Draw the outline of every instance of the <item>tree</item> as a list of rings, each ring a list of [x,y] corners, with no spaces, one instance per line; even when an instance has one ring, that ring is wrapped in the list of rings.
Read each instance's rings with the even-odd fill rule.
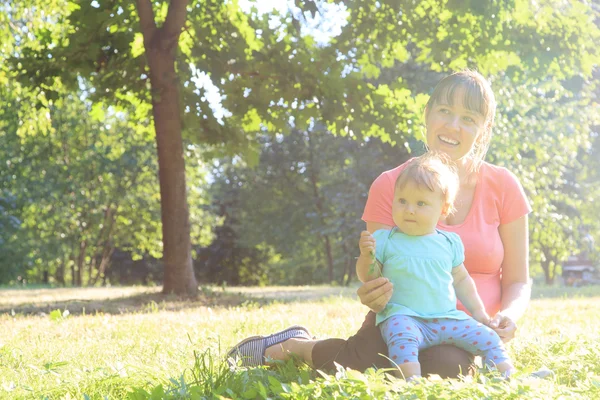
[[[245,15],[235,2],[186,0],[158,1],[138,0],[136,4],[113,0],[99,0],[92,2],[31,0],[13,5],[10,14],[23,9],[39,13],[43,3],[45,15],[20,35],[33,35],[37,41],[23,45],[13,59],[13,67],[20,72],[20,79],[39,97],[51,100],[57,81],[76,86],[81,78],[96,88],[92,100],[118,104],[134,98],[152,104],[159,159],[165,267],[165,292],[194,293],[196,288],[192,273],[183,158],[183,136],[210,148],[206,156],[238,152],[256,158],[258,147],[255,141],[256,133],[289,131],[290,126],[303,131],[316,120],[338,135],[378,136],[385,141],[401,143],[417,135],[413,122],[419,120],[425,95],[411,90],[411,83],[401,78],[389,83],[376,82],[378,75],[399,63],[416,63],[435,72],[476,65],[487,75],[506,70],[509,77],[517,81],[530,78],[524,72],[539,80],[551,74],[561,79],[580,74],[586,78],[599,58],[594,46],[600,36],[592,20],[593,11],[586,2],[558,2],[547,0],[531,3],[519,1],[465,2],[435,0],[415,1],[378,1],[356,0],[343,3],[349,23],[327,44],[318,43],[302,24],[310,13],[325,13],[324,2],[294,2],[299,8],[287,15],[259,15],[255,10]],[[221,94],[222,118],[207,104],[205,88],[195,84],[205,72]]]
[[[266,282],[280,284],[332,283],[347,284],[352,277],[355,263],[357,236],[364,226],[360,219],[370,184],[381,171],[392,168],[407,159],[408,153],[404,147],[395,147],[372,138],[364,141],[351,137],[338,137],[316,126],[307,131],[294,130],[287,135],[261,137],[262,149],[258,165],[253,169],[241,160],[220,159],[213,172],[216,179],[211,188],[213,201],[226,217],[223,232],[220,228],[210,248],[244,249],[247,255],[250,248],[264,256],[266,249],[270,249],[274,257],[256,257],[255,275]],[[235,269],[225,259],[217,264],[223,270]],[[212,281],[219,282],[219,275],[215,273],[207,277]],[[251,283],[240,278],[228,280],[228,282]]]
[[[268,247],[259,245],[249,245],[247,240],[242,237],[245,233],[240,229],[245,214],[241,211],[248,200],[245,195],[244,183],[253,182],[249,175],[241,167],[229,164],[224,165],[216,179],[211,186],[212,201],[210,207],[213,214],[218,216],[221,222],[214,230],[214,240],[207,246],[196,248],[195,268],[201,280],[220,284],[237,285],[262,285],[274,281],[267,267],[273,260],[273,255]]]
[[[547,283],[552,284],[559,267],[577,247],[577,229],[584,206],[586,194],[581,190],[576,176],[582,165],[578,157],[581,150],[589,149],[593,126],[597,123],[597,107],[592,98],[592,86],[581,79],[574,79],[580,83],[572,87],[574,81],[550,78],[534,83],[525,81],[519,84],[506,77],[498,76],[494,83],[498,96],[500,113],[496,120],[490,155],[495,163],[506,166],[518,175],[528,195],[534,211],[530,217],[531,259],[540,263]]]
[[[188,1],[184,0],[170,2],[165,21],[159,29],[150,0],[138,0],[137,5],[153,94],[152,99],[157,146],[161,200],[164,262],[166,266],[163,287],[163,292],[195,295],[197,291],[197,284],[192,265],[188,206],[186,196],[186,186],[179,98],[175,60],[180,35],[186,19]]]
[[[17,121],[10,121],[4,134],[4,160],[7,166],[1,180],[6,188],[16,199],[21,228],[11,235],[10,246],[26,257],[27,273],[28,278],[48,283],[50,275],[60,284],[64,284],[68,268],[73,285],[92,285],[102,278],[115,248],[135,248],[138,253],[154,252],[157,246],[159,222],[158,217],[159,205],[154,177],[156,173],[152,142],[137,137],[128,126],[124,113],[110,115],[97,106],[92,111],[90,105],[75,95],[66,96],[53,102],[48,111],[52,126],[41,141],[37,136],[19,136],[16,129]],[[12,175],[19,179],[8,179]]]
[[[75,85],[75,77],[82,76],[96,86],[96,100],[106,97],[112,100],[125,101],[132,93],[151,103],[156,135],[161,193],[163,244],[165,270],[163,291],[194,295],[198,290],[192,266],[189,218],[186,193],[182,130],[183,123],[196,122],[210,142],[222,143],[221,134],[242,138],[239,128],[223,129],[210,112],[206,112],[206,105],[202,106],[194,94],[194,100],[186,104],[186,112],[180,105],[180,101],[195,92],[195,88],[180,92],[181,82],[188,85],[194,74],[188,66],[192,62],[221,77],[227,72],[221,68],[229,61],[240,61],[237,65],[244,65],[248,51],[259,48],[246,17],[235,5],[216,1],[196,2],[192,8],[187,0],[174,0],[168,3],[138,0],[134,9],[131,4],[105,0],[92,2],[52,2],[54,14],[50,17],[65,25],[62,31],[53,31],[44,26],[40,29],[32,28],[39,41],[35,45],[21,48],[22,54],[15,58],[15,63],[26,83],[34,87],[44,87],[40,94],[48,98],[56,97],[55,88],[58,80]],[[212,37],[217,30],[224,36],[229,30],[235,39],[228,43],[218,37]],[[204,47],[193,39],[193,32],[204,38],[207,43]],[[69,12],[65,18],[55,13],[62,4]],[[181,33],[187,19],[192,25],[186,28],[188,36],[181,40]],[[34,1],[22,7],[32,6],[30,10],[40,12],[39,3]],[[131,26],[139,27],[141,37],[135,33]]]

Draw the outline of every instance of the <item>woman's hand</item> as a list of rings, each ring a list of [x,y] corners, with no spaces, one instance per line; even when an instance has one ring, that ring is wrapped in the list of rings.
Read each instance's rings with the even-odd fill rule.
[[[514,338],[516,333],[517,327],[516,323],[509,317],[498,312],[491,320],[488,326],[493,329],[500,337],[505,344]]]
[[[363,304],[375,312],[379,312],[383,310],[391,298],[393,291],[393,284],[386,278],[381,277],[365,282],[357,291],[357,295],[358,295],[362,304]]]

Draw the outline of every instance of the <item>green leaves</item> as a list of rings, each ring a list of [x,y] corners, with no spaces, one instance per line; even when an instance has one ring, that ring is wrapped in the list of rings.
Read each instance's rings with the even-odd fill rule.
[[[501,108],[490,158],[510,167],[520,176],[535,206],[548,220],[533,221],[534,258],[543,259],[538,243],[552,244],[558,259],[566,254],[565,239],[580,216],[567,210],[583,207],[582,199],[570,200],[561,195],[561,182],[576,165],[572,162],[588,142],[586,135],[592,125],[588,82],[599,59],[598,11],[583,1],[542,0],[535,2],[516,0],[486,2],[445,0],[397,1],[296,2],[301,13],[244,13],[236,1],[193,1],[185,10],[185,23],[174,49],[176,75],[172,79],[179,91],[179,117],[192,166],[186,170],[195,186],[189,190],[193,233],[198,243],[209,240],[212,221],[203,208],[207,203],[205,166],[198,159],[243,157],[243,165],[271,165],[274,171],[285,156],[266,162],[263,135],[288,135],[294,130],[312,133],[321,126],[344,139],[325,145],[329,159],[356,167],[356,176],[367,174],[358,166],[360,158],[373,159],[363,154],[350,157],[334,152],[354,141],[373,137],[402,149],[416,148],[421,137],[423,107],[432,88],[443,72],[472,66],[493,78]],[[11,160],[10,172],[3,175],[11,192],[23,189],[19,218],[26,230],[39,225],[48,243],[62,243],[59,255],[72,251],[61,240],[79,244],[93,240],[90,225],[101,226],[102,213],[116,196],[120,204],[111,218],[128,234],[112,237],[122,245],[160,256],[157,185],[150,183],[157,166],[151,159],[154,134],[152,98],[159,99],[162,93],[151,91],[149,66],[136,3],[119,1],[31,0],[0,8],[1,83],[7,90],[7,114],[10,149],[3,152],[3,160]],[[291,219],[305,220],[323,238],[358,216],[355,210],[343,217],[330,203],[317,213],[293,198],[289,201],[303,210]],[[307,29],[307,17],[324,17],[326,11],[332,19],[347,19],[330,41],[322,40],[320,31]],[[368,184],[371,176],[345,182],[328,175],[314,186],[336,199],[344,198],[342,182]],[[289,192],[308,193],[310,175],[276,174]],[[43,257],[30,248],[35,268],[56,268],[56,246],[49,246]],[[158,28],[164,24],[171,2],[151,2]],[[348,172],[340,166],[334,162],[327,167],[333,171]],[[538,228],[549,224],[553,227],[549,237]],[[16,171],[26,177],[19,184],[12,181]],[[276,220],[282,219],[280,207],[273,205]],[[288,196],[263,190],[279,200]],[[28,152],[49,162],[28,159]],[[579,79],[572,89],[563,83]],[[341,258],[348,250],[333,249]],[[313,252],[307,259],[326,258]],[[299,158],[294,168],[301,163],[318,165]],[[35,171],[46,171],[44,177],[35,177]],[[66,238],[52,238],[55,231]],[[306,249],[315,245],[307,238]],[[578,120],[578,108],[585,117]]]
[[[590,146],[591,133],[596,122],[596,106],[592,102],[592,87],[586,85],[577,93],[571,93],[557,79],[548,79],[535,85],[524,83],[520,85],[505,77],[496,79],[494,83],[497,93],[500,114],[496,120],[490,155],[492,161],[506,166],[518,175],[525,189],[534,210],[530,218],[531,260],[541,265],[548,283],[552,282],[559,267],[568,256],[577,254],[577,227],[584,209],[585,193],[579,187],[576,171],[587,168],[579,160],[579,153]]]
[[[279,26],[269,26],[268,17],[243,13],[236,2],[192,2],[188,9],[187,24],[179,40],[178,69],[184,107],[190,109],[185,115],[185,136],[195,141],[213,145],[231,153],[243,154],[250,139],[240,131],[258,131],[260,126],[276,132],[289,130],[291,115],[303,123],[312,117],[322,121],[338,134],[350,131],[380,136],[401,142],[416,135],[405,126],[406,112],[421,113],[406,102],[421,92],[406,84],[402,85],[412,95],[407,98],[373,97],[380,87],[379,77],[399,64],[421,64],[421,68],[445,71],[474,66],[488,75],[506,72],[512,77],[520,77],[525,69],[529,78],[539,79],[550,73],[559,78],[580,74],[588,76],[599,59],[594,46],[600,36],[591,16],[595,13],[584,3],[547,0],[541,2],[505,1],[486,3],[430,0],[418,2],[373,2],[360,0],[345,3],[349,22],[342,27],[342,33],[327,44],[318,46],[311,35],[293,28],[294,16],[287,20],[278,18]],[[149,102],[146,79],[148,68],[143,57],[143,39],[137,27],[138,19],[134,5],[102,2],[97,7],[73,1],[68,3],[68,24],[59,29],[42,24],[37,40],[25,45],[20,70],[24,79],[47,82],[60,75],[67,82],[67,72],[84,75],[96,87],[94,98],[100,95],[120,102],[129,93]],[[220,122],[194,85],[192,72],[186,64],[207,73],[225,100],[222,106],[233,114]],[[159,26],[166,17],[168,2],[159,2],[154,9]],[[369,128],[382,112],[389,121],[373,129]],[[319,8],[316,2],[302,7],[315,15]],[[51,59],[38,57],[45,52],[54,55]],[[373,83],[372,87],[364,85],[364,79]]]
[[[143,54],[145,50],[143,40],[143,36],[140,32],[136,32],[134,36],[134,40],[132,41],[130,46],[131,48],[131,55],[133,58],[137,58]],[[183,44],[181,44],[183,50],[185,53],[187,47]],[[185,41],[186,36],[182,36],[181,41]]]
[[[206,265],[206,279],[219,283],[228,273],[228,282],[250,283],[260,279],[262,283],[304,284],[310,282],[332,282],[346,283],[353,275],[358,236],[364,225],[360,219],[369,187],[375,177],[383,171],[396,166],[408,157],[406,150],[381,143],[379,139],[363,141],[351,136],[338,137],[316,127],[308,131],[294,131],[286,136],[279,135],[274,139],[265,134],[261,140],[260,163],[252,169],[223,158],[212,174],[217,178],[211,189],[215,209],[222,210],[226,218],[222,227],[217,228],[215,240],[208,249],[212,256],[218,248],[223,256],[220,260],[216,255]],[[264,251],[265,257],[256,257],[252,263],[234,259],[234,255],[247,254],[250,260],[251,250]]]

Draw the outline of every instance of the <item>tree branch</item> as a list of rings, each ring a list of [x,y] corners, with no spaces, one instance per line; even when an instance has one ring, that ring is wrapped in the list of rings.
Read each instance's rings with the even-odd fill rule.
[[[157,28],[156,26],[154,13],[152,7],[151,0],[136,0],[136,4],[140,21],[141,30],[144,38],[144,44],[146,48],[148,48],[153,38],[155,32]]]
[[[161,29],[163,30],[165,37],[170,39],[174,38],[178,38],[181,33],[183,27],[185,23],[187,15],[187,6],[190,0],[171,0],[170,4],[169,4],[167,16],[164,24]]]

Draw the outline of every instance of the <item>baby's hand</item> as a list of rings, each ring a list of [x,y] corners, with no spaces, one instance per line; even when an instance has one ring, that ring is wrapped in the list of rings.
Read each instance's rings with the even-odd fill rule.
[[[517,330],[517,326],[515,322],[509,317],[498,312],[490,322],[490,328],[494,329],[501,339],[506,343],[513,339]]]
[[[369,256],[375,252],[375,240],[369,232],[365,230],[361,232],[361,236],[359,242],[360,252],[362,256]]]

